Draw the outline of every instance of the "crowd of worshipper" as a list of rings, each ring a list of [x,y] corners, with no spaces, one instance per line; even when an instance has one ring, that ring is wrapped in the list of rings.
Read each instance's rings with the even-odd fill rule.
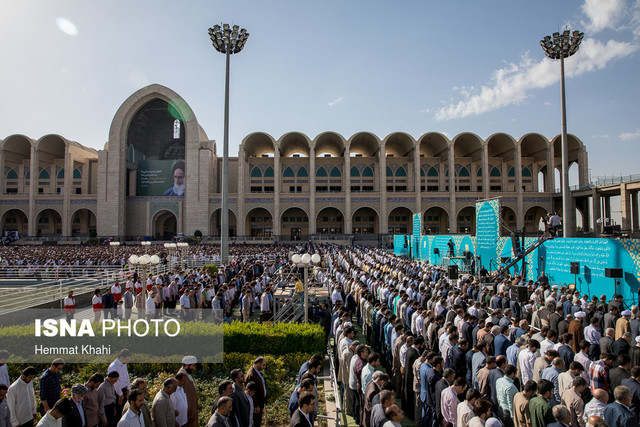
[[[275,290],[284,289],[284,294],[303,293],[303,286],[300,273],[290,259],[290,253],[295,246],[273,246],[270,251],[265,252],[266,247],[243,250],[236,248],[233,261],[220,267],[216,273],[212,273],[206,267],[178,268],[159,274],[148,274],[145,278],[132,264],[118,271],[109,287],[95,289],[91,301],[95,323],[104,318],[129,320],[133,317],[140,319],[151,319],[166,316],[180,317],[184,321],[204,321],[229,322],[236,320],[246,322],[256,320],[263,322],[272,320],[275,313],[287,298],[280,302],[274,295]],[[329,319],[328,304],[314,304],[312,317],[322,323],[328,333]],[[73,319],[79,309],[73,290],[62,300],[68,320]],[[317,251],[323,253],[331,252],[326,248],[318,247]]]
[[[407,419],[416,426],[475,427],[481,426],[530,427],[638,426],[640,414],[640,314],[636,305],[626,308],[621,295],[611,298],[585,295],[569,287],[552,285],[544,274],[535,281],[507,274],[485,284],[477,278],[464,276],[450,281],[444,269],[430,264],[395,256],[379,249],[349,248],[334,255],[329,263],[333,308],[330,333],[334,338],[337,376],[344,409],[358,425],[367,427],[398,426]],[[517,301],[511,291],[513,286],[526,286],[528,293],[527,301]],[[360,330],[364,339],[355,339]]]
[[[127,264],[130,256],[145,253],[159,255],[163,263],[175,263],[195,262],[212,264],[220,261],[220,245],[191,245],[171,252],[162,245],[154,244],[144,247],[137,244],[128,244],[124,243],[116,248],[109,245],[67,245],[53,246],[31,245],[16,245],[0,246],[0,269],[7,270],[13,269],[16,275],[18,269],[55,269],[60,272],[76,273],[81,274],[82,270],[73,267],[119,267]],[[291,247],[286,245],[256,245],[232,244],[228,248],[230,256],[240,262],[247,258],[260,257],[273,257],[287,254]]]
[[[268,407],[266,401],[268,396],[264,371],[266,364],[265,357],[258,357],[246,373],[239,369],[232,369],[228,378],[218,384],[218,397],[211,408],[202,408],[197,384],[193,377],[198,361],[194,356],[185,356],[182,360],[182,366],[175,375],[163,380],[162,387],[154,396],[148,395],[148,382],[142,378],[130,378],[128,368],[131,353],[124,348],[104,373],[96,372],[83,383],[70,384],[65,389],[60,376],[66,365],[63,359],[55,359],[42,374],[31,366],[23,369],[20,377],[11,382],[6,363],[7,354],[0,352],[0,427],[52,427],[56,426],[89,427],[199,427],[199,412],[206,411],[207,427],[260,427]],[[317,417],[318,409],[317,375],[322,368],[324,356],[315,355],[300,367],[297,384],[290,398],[289,409],[292,425],[311,427]],[[38,376],[38,394],[34,390],[34,383]],[[64,396],[65,392],[71,393],[69,397]]]

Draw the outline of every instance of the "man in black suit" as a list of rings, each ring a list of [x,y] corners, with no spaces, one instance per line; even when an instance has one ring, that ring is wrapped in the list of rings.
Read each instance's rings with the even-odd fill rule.
[[[232,400],[232,407],[233,409],[231,417],[235,417],[238,427],[249,427],[252,414],[250,414],[250,404],[249,399],[244,390],[244,372],[240,369],[233,369],[230,375],[233,382],[233,392],[231,396]]]
[[[631,347],[631,336],[630,332],[625,332],[621,337],[614,342],[613,347],[613,351],[616,356],[622,355],[623,354],[628,355]]]
[[[62,418],[62,427],[86,427],[86,414],[82,402],[88,390],[88,388],[82,384],[78,383],[72,386],[71,391],[72,394],[71,399],[71,412]]]
[[[380,371],[375,371],[372,376],[372,379],[366,387],[364,395],[363,412],[363,423],[365,427],[370,427],[370,422],[372,409],[374,405],[373,401],[376,395],[377,395],[381,392],[383,384],[389,380],[389,375]]]
[[[622,354],[617,358],[618,366],[609,370],[610,387],[613,390],[622,383],[622,379],[623,380],[630,377],[630,357],[626,354]]]
[[[413,392],[413,384],[414,380],[413,367],[414,362],[419,358],[424,346],[424,338],[421,336],[415,338],[413,345],[408,348],[405,358],[404,378],[404,386],[403,407],[412,408],[415,406],[415,395]],[[406,414],[412,420],[414,416],[413,411],[407,411]]]
[[[453,382],[455,378],[455,372],[452,368],[448,368],[443,371],[443,376],[435,385],[435,405],[436,421],[436,425],[442,425],[442,420],[441,397],[442,391],[449,387]]]
[[[613,402],[606,407],[604,413],[604,418],[609,427],[639,427],[638,419],[633,414],[629,408],[632,402],[632,397],[629,388],[625,386],[619,386],[614,391],[615,402]]]
[[[293,414],[290,421],[290,427],[313,427],[311,420],[311,415],[314,410],[315,404],[315,396],[311,393],[303,393],[299,399],[299,407]]]
[[[613,354],[614,332],[614,328],[607,328],[605,331],[605,335],[601,337],[599,342],[600,346],[600,353],[602,354],[606,353]]]
[[[631,377],[622,380],[622,385],[628,387],[631,393],[632,397],[630,408],[631,411],[637,419],[640,419],[640,366],[634,366],[631,370]]]

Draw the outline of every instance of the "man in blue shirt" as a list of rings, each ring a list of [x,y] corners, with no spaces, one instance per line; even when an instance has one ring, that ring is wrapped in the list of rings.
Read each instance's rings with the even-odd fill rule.
[[[500,327],[500,334],[497,335],[494,340],[494,352],[495,357],[501,356],[506,356],[507,349],[511,344],[507,335],[509,331],[509,327],[505,325]]]
[[[39,409],[42,416],[47,413],[61,397],[60,373],[64,366],[64,361],[60,358],[54,359],[51,365],[42,375],[39,382],[39,392],[41,403]]]

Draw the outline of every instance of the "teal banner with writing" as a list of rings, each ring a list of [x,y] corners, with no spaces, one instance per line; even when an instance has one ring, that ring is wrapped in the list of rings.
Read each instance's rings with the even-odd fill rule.
[[[488,268],[489,264],[496,258],[497,252],[496,250],[500,233],[500,214],[501,206],[500,199],[490,199],[492,200],[481,201],[476,203],[476,240],[477,254],[480,258],[480,262]]]

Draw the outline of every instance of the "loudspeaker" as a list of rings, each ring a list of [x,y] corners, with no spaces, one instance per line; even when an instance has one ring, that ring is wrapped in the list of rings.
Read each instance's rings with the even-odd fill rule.
[[[620,268],[605,268],[605,277],[610,278],[622,278],[623,276],[623,270]]]
[[[570,273],[573,274],[580,274],[580,266],[579,262],[571,262],[570,265]]]
[[[408,236],[406,234],[404,237],[404,246],[405,248],[409,246],[408,240]]]
[[[439,247],[438,249],[437,247],[433,249],[433,251],[435,255],[439,255]]]
[[[449,265],[448,270],[448,275],[449,279],[456,280],[458,279],[458,266],[456,265]]]
[[[528,301],[528,292],[527,287],[523,286],[512,286],[511,289],[511,298],[516,301],[520,303],[523,303]]]

